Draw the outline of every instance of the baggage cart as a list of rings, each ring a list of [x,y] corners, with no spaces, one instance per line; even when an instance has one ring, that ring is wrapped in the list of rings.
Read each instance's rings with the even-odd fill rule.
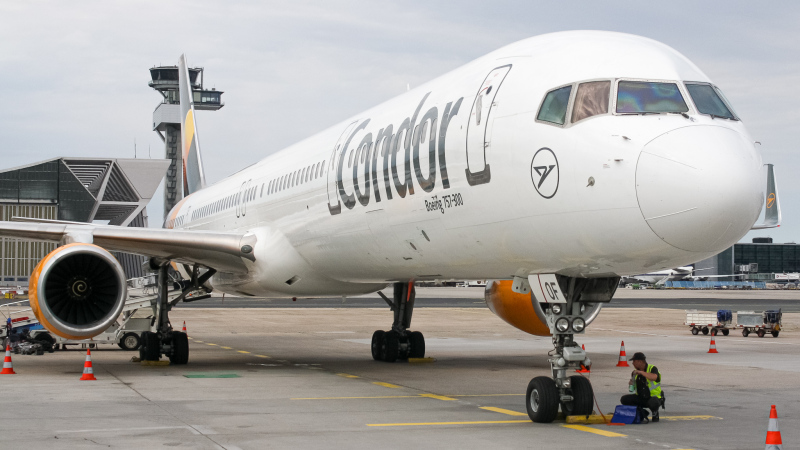
[[[746,337],[753,333],[762,338],[768,333],[777,338],[782,328],[782,315],[781,308],[777,310],[768,310],[760,312],[750,311],[737,311],[737,327],[742,330],[742,335]]]
[[[712,336],[716,336],[720,332],[725,336],[729,335],[731,329],[735,327],[732,318],[732,314],[730,310],[720,310],[716,312],[703,312],[696,310],[687,310],[685,325],[689,326],[692,334],[697,335],[702,332],[703,335],[708,335],[710,332]]]

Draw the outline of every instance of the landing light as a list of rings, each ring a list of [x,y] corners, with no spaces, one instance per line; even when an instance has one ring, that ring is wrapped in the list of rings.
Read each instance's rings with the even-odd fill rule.
[[[565,318],[560,318],[556,323],[556,329],[560,332],[566,332],[569,328],[569,320]]]
[[[585,327],[585,321],[581,318],[575,318],[572,324],[573,330],[577,332],[581,332]]]
[[[560,304],[554,304],[552,305],[551,306],[551,310],[552,310],[554,314],[560,314],[562,310],[562,308]]]

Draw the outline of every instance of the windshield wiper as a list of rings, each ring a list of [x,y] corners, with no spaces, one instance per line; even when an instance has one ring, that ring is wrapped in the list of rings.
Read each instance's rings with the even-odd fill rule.
[[[669,114],[679,114],[685,118],[688,119],[690,118],[688,114],[686,112],[681,112],[673,111],[668,113]]]
[[[715,114],[709,114],[713,120],[713,118],[716,118],[724,119],[728,120],[732,120],[732,118],[731,117],[727,117]]]

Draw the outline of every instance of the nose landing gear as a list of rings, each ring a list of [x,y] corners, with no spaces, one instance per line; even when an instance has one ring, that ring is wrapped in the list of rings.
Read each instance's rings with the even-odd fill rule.
[[[425,340],[421,332],[408,330],[411,322],[415,298],[415,287],[413,281],[406,283],[393,283],[393,296],[391,300],[379,293],[389,305],[394,314],[392,329],[388,331],[379,330],[375,331],[372,337],[371,346],[372,355],[375,360],[390,362],[411,358],[423,358],[425,354]]]

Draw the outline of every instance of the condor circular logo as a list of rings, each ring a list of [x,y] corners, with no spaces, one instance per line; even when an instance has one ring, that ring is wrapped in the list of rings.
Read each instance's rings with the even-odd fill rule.
[[[553,151],[546,147],[538,150],[533,157],[531,167],[531,177],[534,187],[541,196],[547,199],[551,198],[556,194],[559,184],[559,169],[557,159]]]

